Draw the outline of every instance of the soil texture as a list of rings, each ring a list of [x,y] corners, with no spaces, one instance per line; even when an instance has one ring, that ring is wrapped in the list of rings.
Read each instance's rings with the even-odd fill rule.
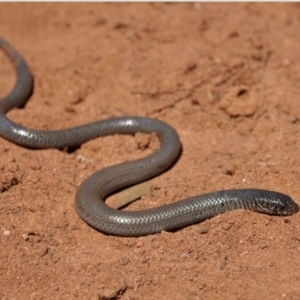
[[[202,193],[231,188],[258,188],[278,191],[289,195],[300,205],[300,38],[300,5],[296,3],[235,3],[231,4],[187,3],[0,3],[0,35],[17,48],[27,61],[35,78],[34,92],[24,108],[11,110],[7,116],[16,122],[35,129],[61,129],[115,116],[145,116],[165,121],[178,130],[183,148],[182,155],[173,168],[150,181],[149,191],[125,209],[136,210],[158,206]],[[79,184],[92,173],[107,166],[149,155],[159,146],[155,136],[138,135],[134,136],[116,135],[93,140],[70,152],[55,149],[30,151],[0,138],[0,299],[216,299],[282,299],[293,300],[300,299],[300,213],[287,217],[277,217],[241,210],[228,213],[176,231],[135,238],[122,238],[103,234],[90,227],[79,218],[74,209],[74,197]],[[0,50],[0,93],[3,97],[13,86],[16,77],[13,66]]]

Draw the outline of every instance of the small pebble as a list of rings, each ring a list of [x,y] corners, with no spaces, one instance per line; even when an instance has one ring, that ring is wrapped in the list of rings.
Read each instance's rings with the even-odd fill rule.
[[[224,225],[223,223],[223,228],[226,232],[227,231],[232,227],[232,224],[229,223],[225,223]]]
[[[209,226],[205,226],[207,225],[203,226],[199,229],[200,234],[207,234],[209,231]]]
[[[179,256],[184,259],[188,258],[190,255],[186,252],[183,253]]]
[[[143,242],[139,241],[136,243],[136,245],[138,248],[143,246]]]
[[[22,237],[26,242],[29,238],[28,234],[22,234]]]
[[[4,230],[3,234],[7,236],[10,236],[11,232],[12,231],[6,230]]]
[[[86,157],[84,157],[84,156],[79,154],[77,157],[78,162],[81,163],[86,161]]]

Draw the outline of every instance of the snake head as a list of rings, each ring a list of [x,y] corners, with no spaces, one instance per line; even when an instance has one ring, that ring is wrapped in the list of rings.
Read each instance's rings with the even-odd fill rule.
[[[299,206],[288,196],[283,195],[286,197],[288,197],[288,199],[285,199],[282,204],[282,205],[278,211],[278,214],[281,215],[291,215],[297,213],[299,210]]]
[[[279,215],[283,216],[292,215],[298,212],[299,210],[299,206],[288,196],[280,193],[274,192],[272,192],[272,196],[268,199],[267,204],[267,206],[271,214],[275,215]]]

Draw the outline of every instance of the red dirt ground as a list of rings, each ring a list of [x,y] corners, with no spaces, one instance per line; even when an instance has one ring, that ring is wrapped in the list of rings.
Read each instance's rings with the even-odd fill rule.
[[[197,4],[134,4],[0,3],[0,35],[14,45],[25,57],[35,77],[35,92],[24,109],[14,109],[7,115],[15,121],[35,129],[53,129],[64,128],[114,116],[135,115],[160,119],[172,125],[179,133],[183,147],[182,156],[171,170],[152,180],[150,192],[128,207],[133,210],[157,206],[201,193],[230,188],[261,188],[280,191],[287,194],[300,204],[300,107],[299,103],[300,87],[300,4]],[[85,178],[95,171],[109,165],[148,155],[158,143],[151,143],[147,150],[140,146],[140,138],[116,135],[88,142],[71,154],[54,149],[37,151],[21,148],[1,138],[0,145],[1,160],[0,165],[0,299],[256,299],[300,299],[300,213],[290,217],[275,217],[244,211],[231,212],[174,232],[135,238],[123,238],[104,235],[89,227],[79,218],[74,209],[74,196],[77,188]],[[7,93],[14,84],[15,73],[6,56],[0,52],[0,95]]]

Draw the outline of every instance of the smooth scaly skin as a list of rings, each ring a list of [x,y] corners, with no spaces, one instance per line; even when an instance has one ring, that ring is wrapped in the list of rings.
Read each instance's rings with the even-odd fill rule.
[[[14,107],[23,105],[31,95],[33,80],[27,64],[14,48],[0,38],[0,46],[9,57],[16,68],[17,74],[17,81],[12,91],[0,100],[0,135],[14,143],[31,148],[60,148],[77,146],[91,139],[116,133],[125,134],[134,134],[138,132],[150,133],[156,132],[161,144],[160,149],[153,154],[146,158],[120,164],[98,171],[85,180],[76,192],[75,207],[80,217],[94,228],[106,233],[123,236],[138,236],[156,233],[165,230],[171,230],[195,223],[225,212],[240,208],[265,213],[277,215],[290,215],[299,211],[298,205],[290,197],[280,193],[270,191],[253,189],[227,190],[200,195],[156,208],[133,212],[116,210],[107,206],[104,201],[105,197],[118,189],[138,183],[158,175],[170,167],[179,156],[181,149],[179,138],[175,130],[168,125],[160,121],[147,118],[135,117],[113,118],[63,130],[51,131],[32,130],[6,119],[5,113]]]

